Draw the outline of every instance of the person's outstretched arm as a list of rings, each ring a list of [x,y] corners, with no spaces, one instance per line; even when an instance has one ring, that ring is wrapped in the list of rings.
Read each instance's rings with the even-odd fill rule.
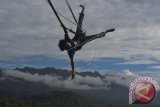
[[[75,56],[73,54],[69,54],[70,59],[71,63],[72,71],[71,69],[72,75],[72,79],[76,78],[75,77],[75,70],[73,58]]]

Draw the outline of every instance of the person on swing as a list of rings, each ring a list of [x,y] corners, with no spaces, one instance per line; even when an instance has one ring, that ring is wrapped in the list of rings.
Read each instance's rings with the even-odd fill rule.
[[[91,36],[86,36],[85,32],[83,31],[82,26],[84,15],[84,11],[85,7],[82,5],[79,6],[83,9],[82,10],[81,13],[80,13],[78,22],[77,27],[75,34],[75,36],[71,39],[68,35],[67,29],[63,30],[65,31],[64,39],[61,39],[59,42],[58,46],[62,52],[63,51],[66,50],[68,53],[69,58],[70,58],[72,70],[71,69],[72,74],[72,78],[70,79],[74,79],[75,77],[75,72],[74,61],[73,59],[76,51],[78,51],[82,49],[83,45],[89,42],[98,38],[104,37],[106,33],[115,31],[115,29],[113,28],[105,31],[98,34],[90,35]]]

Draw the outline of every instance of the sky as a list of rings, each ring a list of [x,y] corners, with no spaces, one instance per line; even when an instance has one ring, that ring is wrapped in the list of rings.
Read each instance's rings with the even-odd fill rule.
[[[159,15],[160,1],[158,0],[68,0],[77,18],[78,18],[81,9],[78,5],[83,4],[86,6],[83,27],[86,31],[86,34],[89,35],[99,33],[104,31],[110,28],[114,28],[117,30],[115,32],[109,33],[103,38],[98,39],[87,44],[81,50],[76,53],[75,58],[75,65],[77,71],[93,71],[95,70],[103,72],[106,71],[113,71],[120,72],[126,69],[128,69],[133,72],[139,73],[154,72],[159,72],[160,68],[160,46],[159,48],[160,40],[160,13]],[[59,40],[64,38],[64,33],[59,23],[48,4],[47,4],[46,0],[13,0],[1,0],[0,3],[0,67],[7,68],[23,67],[27,66],[32,67],[52,67],[70,69],[70,64],[68,56],[66,52],[61,52],[57,46]],[[65,5],[65,0],[52,0],[54,5],[58,11],[66,17],[72,20],[73,19],[66,4]],[[76,26],[66,20],[62,18],[62,20],[67,27],[75,30]],[[71,38],[75,35],[69,34]]]

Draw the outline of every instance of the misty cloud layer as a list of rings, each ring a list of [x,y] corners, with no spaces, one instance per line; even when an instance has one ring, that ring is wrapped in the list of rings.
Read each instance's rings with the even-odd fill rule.
[[[32,74],[28,72],[23,72],[16,70],[3,70],[3,75],[6,77],[11,77],[19,79],[21,79],[32,82],[38,83],[42,83],[47,85],[51,87],[55,87],[71,89],[106,89],[110,89],[110,85],[113,83],[119,85],[127,87],[129,87],[130,82],[133,81],[134,78],[136,78],[136,75],[133,74],[129,71],[125,72],[121,74],[109,73],[105,75],[105,78],[96,77],[86,76],[85,77],[78,75],[76,75],[76,79],[75,80],[71,80],[70,77],[66,79],[64,79],[60,76],[54,75],[44,74],[46,75],[41,75],[37,73],[36,74]],[[132,74],[133,75],[128,75],[128,74]],[[4,78],[2,81],[5,80]]]

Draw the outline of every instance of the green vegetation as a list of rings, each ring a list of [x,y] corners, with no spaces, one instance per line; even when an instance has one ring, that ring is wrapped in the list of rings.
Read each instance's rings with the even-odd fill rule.
[[[46,94],[42,94],[30,97],[29,99],[15,99],[11,97],[10,97],[5,94],[1,92],[0,93],[0,107],[88,107],[86,103],[83,101],[82,101],[83,99],[75,94],[69,93],[68,92],[64,92],[60,94],[60,92],[54,92],[54,94],[52,93],[45,95]],[[53,98],[52,96],[53,94]]]

